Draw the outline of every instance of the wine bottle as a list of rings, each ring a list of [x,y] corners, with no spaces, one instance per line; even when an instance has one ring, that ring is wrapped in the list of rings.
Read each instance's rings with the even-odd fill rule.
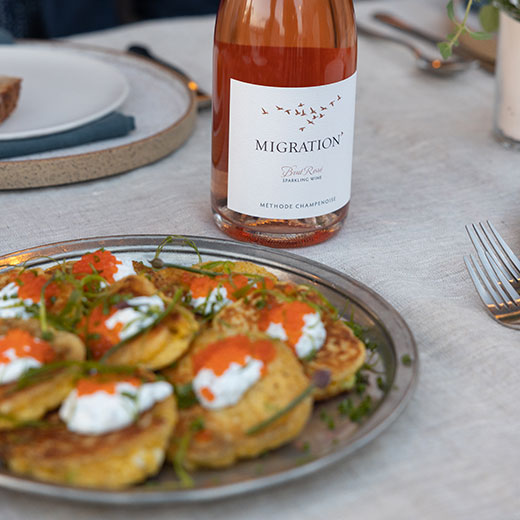
[[[212,208],[215,221],[224,232],[236,239],[260,243],[273,247],[298,247],[320,243],[338,232],[347,214],[350,199],[357,57],[357,40],[352,0],[222,0],[217,16],[214,46],[212,161]]]

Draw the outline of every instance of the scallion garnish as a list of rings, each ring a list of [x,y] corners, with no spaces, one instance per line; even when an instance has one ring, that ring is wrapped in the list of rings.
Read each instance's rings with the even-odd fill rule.
[[[317,388],[315,384],[311,383],[308,387],[295,398],[289,402],[289,404],[265,420],[250,428],[246,432],[247,435],[254,435],[265,429],[292,410],[308,397]]]

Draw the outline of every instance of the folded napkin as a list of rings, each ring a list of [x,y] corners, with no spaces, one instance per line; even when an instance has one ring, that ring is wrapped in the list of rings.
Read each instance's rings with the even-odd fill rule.
[[[0,159],[21,156],[80,145],[111,138],[120,137],[126,135],[135,128],[134,118],[117,112],[112,112],[102,118],[74,129],[54,134],[38,137],[0,141]]]
[[[44,136],[0,141],[0,160],[5,158],[21,156],[64,148],[82,145],[97,141],[121,137],[126,135],[135,129],[135,121],[133,117],[124,115],[118,112],[112,112],[104,117],[76,128],[62,132]],[[11,44],[15,41],[10,33],[0,28],[0,44]]]

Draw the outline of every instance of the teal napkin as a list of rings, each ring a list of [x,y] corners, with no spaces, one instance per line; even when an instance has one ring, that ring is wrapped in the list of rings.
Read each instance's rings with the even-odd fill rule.
[[[67,131],[39,137],[0,141],[0,159],[15,157],[87,144],[93,142],[125,136],[135,129],[135,117],[124,115],[118,112],[112,112],[104,117],[76,128]],[[0,44],[11,44],[15,41],[10,33],[0,28]]]
[[[112,112],[102,118],[74,129],[54,134],[38,137],[0,141],[0,159],[21,156],[80,145],[102,140],[125,136],[131,131],[135,129],[134,118],[117,112]]]

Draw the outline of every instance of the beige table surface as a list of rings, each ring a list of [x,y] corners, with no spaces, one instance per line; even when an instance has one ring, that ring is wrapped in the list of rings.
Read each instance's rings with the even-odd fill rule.
[[[463,224],[485,219],[492,220],[512,247],[520,253],[520,154],[504,150],[492,138],[493,77],[477,70],[449,79],[432,78],[416,70],[408,50],[361,38],[359,44],[359,74],[352,205],[347,224],[337,237],[327,243],[298,251],[301,255],[330,265],[370,286],[391,303],[407,321],[416,337],[422,364],[419,385],[414,398],[399,420],[375,441],[344,462],[305,479],[264,492],[205,505],[146,508],[115,508],[65,503],[0,490],[0,520],[169,519],[363,519],[473,519],[507,520],[520,518],[520,334],[496,324],[487,317],[464,268],[461,256],[472,251]],[[52,242],[89,236],[132,233],[188,234],[220,237],[209,211],[210,113],[201,113],[195,133],[183,148],[163,161],[120,176],[94,182],[38,190],[0,192],[0,254]],[[213,17],[202,17],[144,23],[75,38],[76,40],[121,49],[136,41],[150,45],[157,54],[182,66],[206,88],[210,88]],[[444,13],[426,0],[388,0],[382,3],[390,10],[407,13],[408,18],[428,25],[442,24]],[[360,3],[357,15],[362,19],[377,3]]]

